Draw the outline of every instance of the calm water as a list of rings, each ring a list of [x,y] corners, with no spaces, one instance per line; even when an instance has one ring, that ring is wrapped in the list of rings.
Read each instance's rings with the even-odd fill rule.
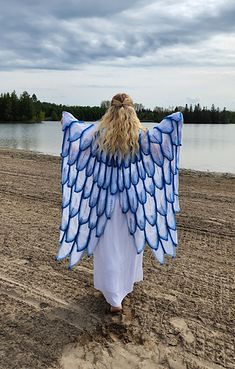
[[[185,124],[183,134],[183,145],[181,149],[181,157],[180,164],[182,168],[187,168],[199,170],[205,170],[221,172],[228,172],[235,173],[235,139],[235,125],[187,124]],[[60,155],[62,134],[60,122],[44,122],[31,124],[18,123],[12,124],[8,123],[4,124],[0,124],[0,147],[15,148],[40,152],[45,154]],[[151,129],[155,125],[151,123],[143,123]]]

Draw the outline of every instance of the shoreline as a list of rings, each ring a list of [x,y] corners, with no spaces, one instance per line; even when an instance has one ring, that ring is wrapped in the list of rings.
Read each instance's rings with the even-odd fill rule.
[[[61,215],[60,157],[15,149],[0,149],[0,237],[1,257],[0,270],[1,292],[1,347],[0,368],[9,369],[35,368],[40,369],[115,368],[126,367],[130,368],[189,369],[234,369],[234,285],[235,233],[234,225],[235,187],[234,175],[208,173],[181,169],[179,190],[181,212],[177,215],[178,245],[175,259],[165,257],[165,265],[160,265],[153,257],[147,245],[144,251],[144,280],[135,284],[134,290],[124,299],[123,318],[109,316],[104,312],[107,306],[103,297],[93,286],[93,258],[84,258],[73,270],[68,270],[68,260],[54,261],[59,245],[59,230]]]
[[[8,155],[21,156],[29,157],[36,156],[44,157],[45,160],[56,161],[60,160],[60,156],[58,155],[49,154],[45,154],[41,152],[22,149],[0,147],[0,153]],[[218,177],[235,178],[235,173],[229,172],[221,172],[206,170],[200,170],[185,168],[180,168],[180,173],[187,175],[191,174],[192,175],[194,174],[200,176],[209,176],[209,177],[213,176]]]

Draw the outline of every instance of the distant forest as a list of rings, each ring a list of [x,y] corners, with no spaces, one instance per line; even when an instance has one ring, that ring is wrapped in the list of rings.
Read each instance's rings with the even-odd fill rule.
[[[31,97],[26,90],[18,97],[15,91],[11,93],[2,93],[0,96],[0,122],[40,122],[44,120],[60,121],[62,111],[69,111],[78,119],[84,121],[96,121],[100,119],[110,105],[110,101],[102,101],[100,106],[70,106],[39,101],[34,93]],[[167,115],[179,110],[183,113],[185,123],[208,123],[219,124],[235,123],[235,112],[227,110],[225,107],[221,110],[213,104],[210,109],[206,107],[201,107],[200,104],[179,106],[164,108],[156,106],[153,110],[145,108],[142,104],[135,103],[135,108],[138,116],[141,121],[148,121],[159,122]]]

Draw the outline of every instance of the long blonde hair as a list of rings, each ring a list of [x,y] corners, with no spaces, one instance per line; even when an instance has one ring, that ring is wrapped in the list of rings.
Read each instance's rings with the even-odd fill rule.
[[[108,109],[101,119],[97,127],[97,146],[99,151],[103,150],[107,152],[112,155],[118,152],[124,155],[129,153],[134,154],[138,150],[139,146],[138,140],[139,136],[139,130],[145,130],[142,126],[140,120],[139,120],[135,111],[133,102],[130,96],[124,93],[118,93],[112,98],[110,107]]]

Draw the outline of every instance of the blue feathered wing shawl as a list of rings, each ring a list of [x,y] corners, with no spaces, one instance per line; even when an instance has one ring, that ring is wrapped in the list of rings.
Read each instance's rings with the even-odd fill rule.
[[[70,267],[74,266],[81,258],[85,251],[91,256],[100,236],[104,233],[106,224],[111,217],[114,206],[114,195],[119,191],[121,208],[126,217],[129,231],[134,239],[137,253],[141,253],[147,243],[160,263],[164,263],[164,253],[174,257],[177,244],[176,213],[180,210],[178,194],[179,170],[179,157],[182,135],[183,116],[180,111],[167,116],[152,129],[145,132],[140,130],[139,137],[139,150],[133,158],[127,155],[123,158],[117,154],[111,157],[103,152],[98,152],[95,137],[96,128],[99,123],[87,124],[78,120],[71,114],[64,111],[62,115],[63,139],[61,157],[61,171],[62,203],[60,233],[60,245],[56,260],[61,260],[69,255],[70,261]]]

